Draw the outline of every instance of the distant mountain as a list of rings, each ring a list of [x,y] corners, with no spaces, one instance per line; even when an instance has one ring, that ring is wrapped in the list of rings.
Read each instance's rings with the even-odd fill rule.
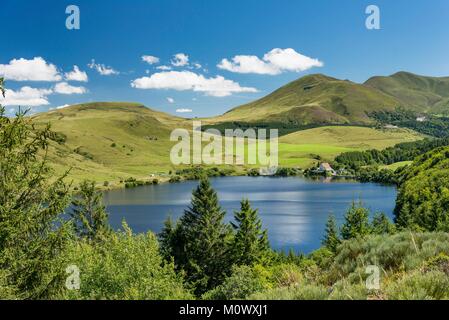
[[[379,90],[399,100],[404,108],[413,110],[419,112],[427,112],[441,114],[449,114],[449,77],[431,77],[418,75],[407,72],[399,72],[389,76],[379,76],[373,77],[366,81],[365,85]]]
[[[402,103],[396,98],[366,85],[354,83],[347,80],[341,80],[320,74],[305,76],[282,87],[270,94],[258,100],[245,105],[234,108],[223,115],[210,120],[214,123],[220,122],[277,123],[288,123],[299,127],[332,124],[366,124],[374,122],[368,117],[369,112],[393,110]]]

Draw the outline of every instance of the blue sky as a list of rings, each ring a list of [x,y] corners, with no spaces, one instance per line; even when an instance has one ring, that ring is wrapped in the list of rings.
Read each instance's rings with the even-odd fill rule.
[[[0,7],[0,19],[2,26],[0,45],[0,75],[7,79],[8,95],[2,102],[10,113],[17,108],[16,103],[32,105],[35,113],[69,104],[93,101],[136,101],[158,110],[187,117],[218,115],[231,108],[263,96],[288,82],[310,73],[322,73],[339,78],[362,82],[374,75],[388,75],[401,70],[432,76],[449,76],[449,0],[418,1],[402,0],[389,1],[271,0],[222,1],[210,0],[164,0],[102,1],[2,0]],[[381,30],[368,30],[365,26],[365,8],[372,3],[380,8]],[[65,9],[72,3],[80,8],[81,30],[67,30]],[[156,56],[160,62],[151,64],[142,60],[142,56]],[[176,113],[181,109],[193,110],[188,113]],[[79,72],[68,75],[77,65]],[[176,59],[172,56],[180,53],[185,54]],[[171,70],[161,70],[161,66],[171,67]]]

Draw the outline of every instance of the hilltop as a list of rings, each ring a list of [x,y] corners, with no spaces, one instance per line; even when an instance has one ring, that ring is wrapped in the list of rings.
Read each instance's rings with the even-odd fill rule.
[[[282,87],[262,98],[248,104],[237,107],[218,117],[208,120],[212,123],[240,122],[253,123],[280,123],[289,124],[293,127],[315,126],[331,124],[359,124],[364,125],[373,123],[368,114],[374,111],[391,111],[402,104],[399,100],[371,87],[346,80],[341,80],[320,74],[314,74],[305,76]]]
[[[108,181],[117,181],[131,177],[148,176],[156,171],[170,169],[169,153],[172,144],[169,140],[171,129],[190,125],[184,119],[153,110],[137,103],[117,102],[96,102],[76,105],[39,114],[32,118],[37,123],[50,123],[53,131],[57,132],[56,142],[52,144],[50,148],[49,159],[59,173],[71,168],[70,176],[76,180],[87,179],[94,179],[99,182]]]
[[[449,77],[431,77],[419,75],[407,72],[399,72],[389,76],[376,76],[371,78],[365,82],[366,86],[374,88],[386,94],[399,100],[404,108],[419,112],[427,112],[441,114],[449,114]]]

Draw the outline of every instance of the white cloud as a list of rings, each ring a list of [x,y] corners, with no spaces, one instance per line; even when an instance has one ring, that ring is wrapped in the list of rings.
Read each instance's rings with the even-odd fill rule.
[[[55,108],[52,109],[57,109],[58,110],[63,109],[70,106],[69,104],[63,104],[65,105],[58,106]]]
[[[173,104],[175,101],[173,98],[169,97],[166,98],[169,103]]]
[[[76,65],[74,65],[74,67],[73,71],[66,73],[65,74],[65,80],[72,81],[86,82],[88,81],[88,77],[86,72],[80,70],[78,66]]]
[[[189,61],[189,56],[183,53],[178,53],[173,56],[173,60],[172,58],[171,64],[176,67],[180,67],[188,65]]]
[[[6,106],[17,106],[32,107],[45,105],[49,104],[47,97],[49,95],[53,92],[51,89],[40,89],[34,88],[27,86],[25,86],[20,89],[16,91],[10,89],[6,89],[5,94],[5,99],[0,94],[0,104]]]
[[[323,66],[323,63],[317,59],[314,59],[301,54],[290,48],[285,49],[275,48],[264,55],[262,59],[258,58],[257,56],[245,55],[238,55],[232,58],[232,61],[224,58],[217,66],[218,68],[229,71],[239,73],[249,73],[275,75],[288,71],[295,72],[299,72],[307,70],[313,67],[319,67]]]
[[[30,60],[28,60],[23,58],[10,60],[9,64],[0,64],[0,77],[4,77],[6,80],[23,81],[60,81],[62,78],[54,64],[48,63],[41,57],[36,57]]]
[[[193,66],[197,69],[201,69],[202,67],[203,66],[199,63],[194,63]]]
[[[172,67],[164,65],[156,67],[156,69],[164,71],[172,70]]]
[[[217,97],[223,97],[231,95],[232,93],[247,92],[258,92],[257,89],[250,87],[242,87],[236,82],[226,79],[222,76],[218,76],[211,78],[207,78],[202,75],[189,71],[170,71],[152,74],[151,76],[139,78],[131,82],[132,87],[140,89],[171,89],[181,91],[191,90],[197,92],[203,92],[207,95]]]
[[[70,95],[71,94],[83,94],[87,92],[87,90],[85,87],[79,86],[80,87],[70,85],[66,82],[60,82],[55,85],[54,90],[55,93]]]
[[[88,66],[89,68],[94,69],[100,74],[106,76],[119,74],[120,73],[112,68],[112,67],[104,65],[105,64],[97,64],[93,58],[90,64],[88,64]]]
[[[142,58],[143,61],[146,62],[151,65],[152,64],[154,64],[159,63],[160,59],[157,57],[149,55],[143,55]]]
[[[177,109],[176,112],[179,113],[191,113],[192,111],[192,109],[182,108],[181,109]]]

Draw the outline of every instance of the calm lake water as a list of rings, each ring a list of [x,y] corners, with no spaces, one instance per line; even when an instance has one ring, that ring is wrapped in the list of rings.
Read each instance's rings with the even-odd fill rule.
[[[230,221],[233,217],[233,211],[239,209],[239,202],[244,197],[249,198],[253,207],[258,209],[264,228],[268,229],[269,240],[273,248],[277,250],[287,250],[291,248],[298,252],[308,253],[320,247],[320,242],[323,236],[326,221],[329,214],[333,213],[340,224],[343,220],[343,215],[353,200],[360,200],[374,212],[381,211],[392,217],[396,195],[396,188],[377,184],[338,180],[334,181],[315,180],[298,177],[279,178],[271,177],[223,177],[211,179],[212,185],[218,193],[221,205],[227,212],[226,220]],[[180,217],[189,204],[192,190],[197,187],[198,181],[189,181],[180,183],[145,186],[134,188],[109,191],[105,193],[105,203],[110,213],[110,221],[114,228],[120,228],[123,217],[135,232],[145,232],[149,230],[157,233],[162,229],[164,221],[170,216],[175,219]]]

